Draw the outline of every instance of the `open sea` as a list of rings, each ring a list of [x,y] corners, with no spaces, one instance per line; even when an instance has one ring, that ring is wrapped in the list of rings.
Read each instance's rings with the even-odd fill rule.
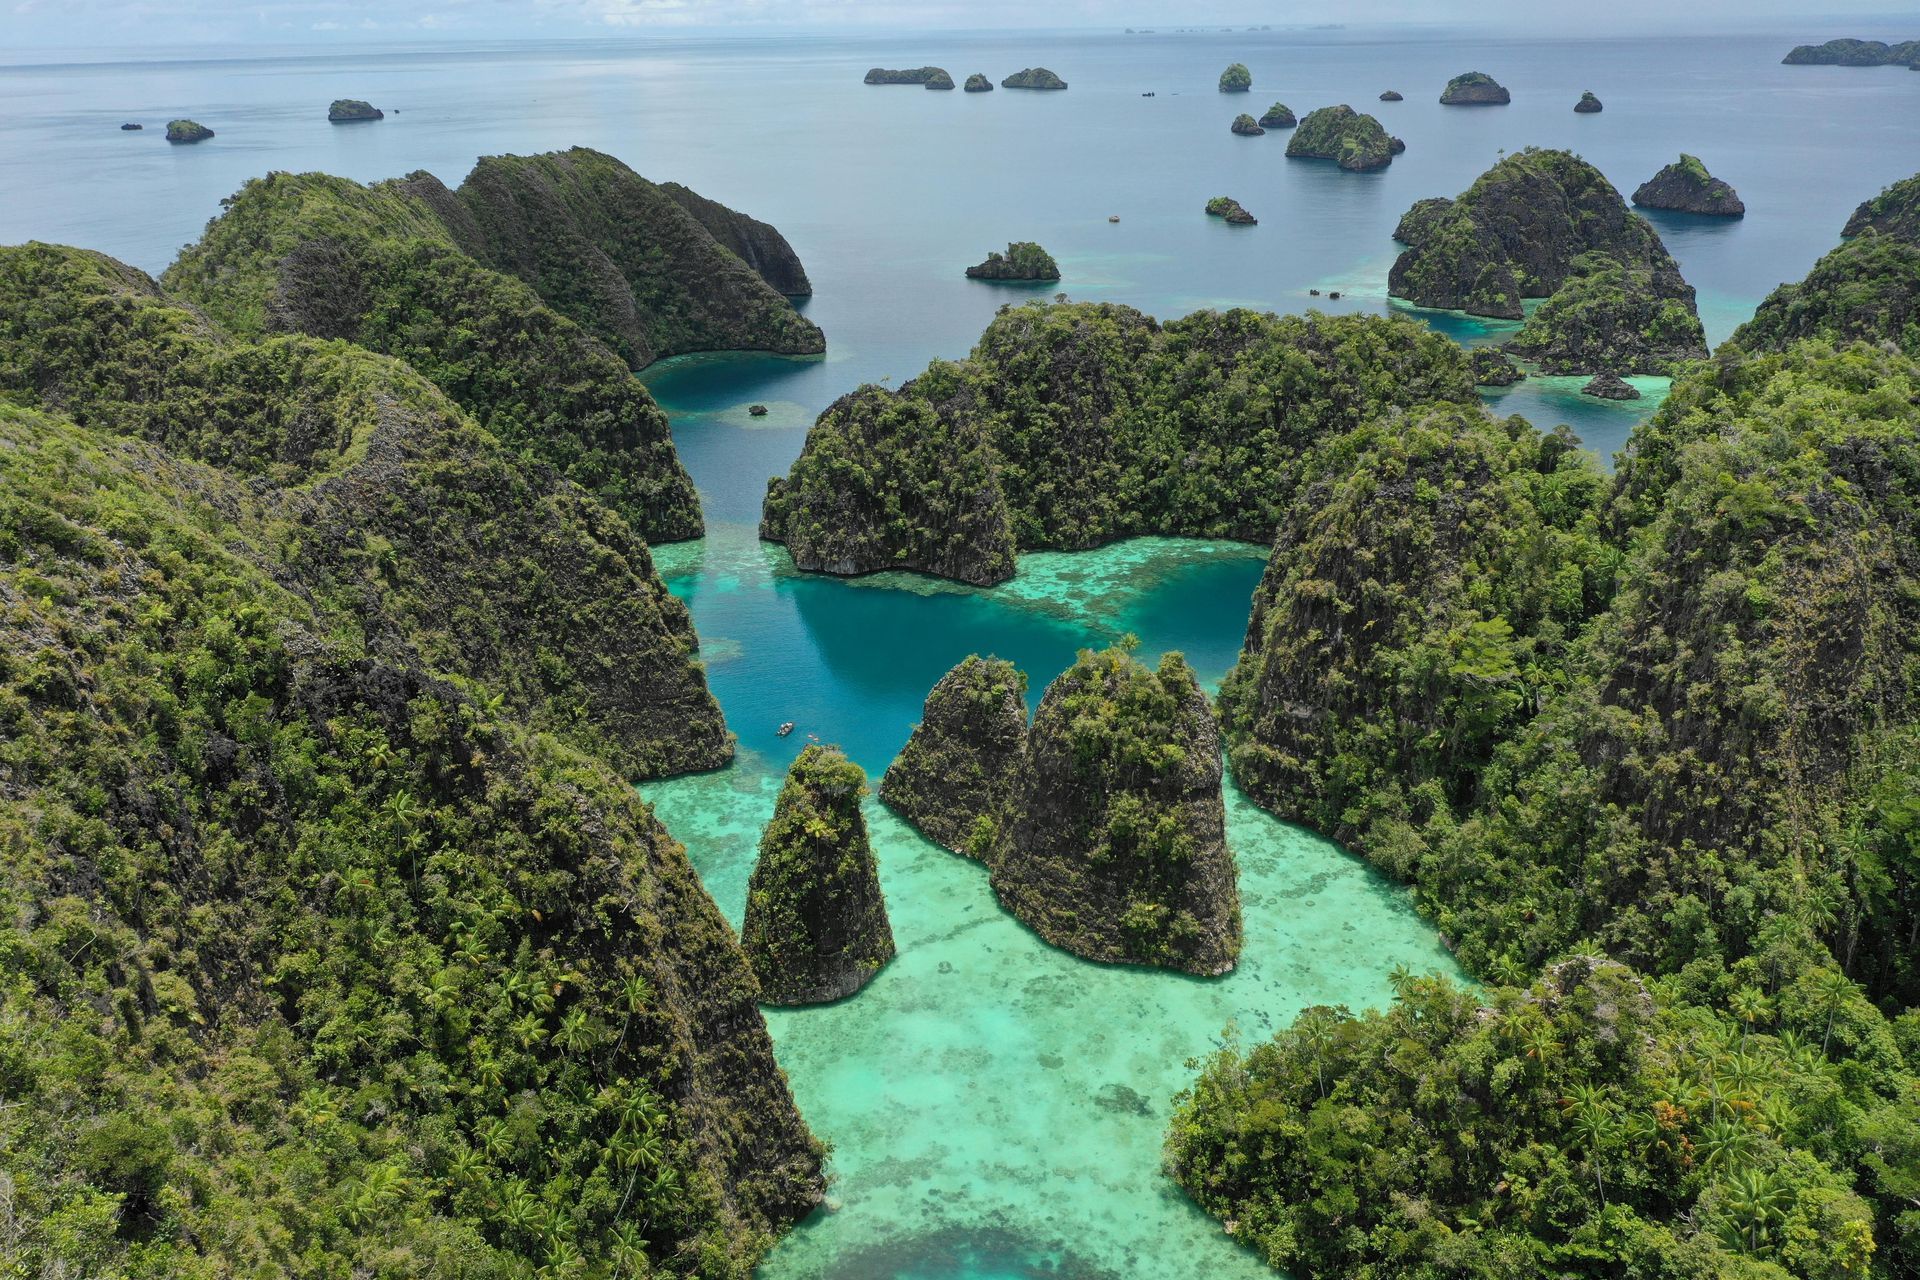
[[[1737,223],[1654,214],[1716,343],[1832,245],[1854,204],[1920,168],[1920,75],[1901,68],[1781,67],[1789,46],[1844,35],[1908,40],[1920,32],[1816,21],[1775,33],[1546,40],[1433,28],[682,38],[210,52],[1,51],[0,209],[0,244],[36,238],[100,249],[157,275],[245,179],[272,170],[321,170],[369,181],[425,168],[456,184],[479,155],[591,146],[776,224],[800,253],[817,292],[803,307],[829,336],[825,358],[687,357],[645,371],[705,503],[707,538],[656,550],[668,584],[691,604],[711,682],[741,747],[731,769],[642,787],[737,925],[757,841],[788,761],[812,737],[839,743],[876,778],[909,735],[929,686],[968,652],[999,653],[1029,672],[1034,699],[1080,648],[1137,633],[1144,657],[1179,648],[1210,684],[1234,661],[1264,552],[1236,544],[1145,539],[1086,553],[1026,555],[1014,582],[986,591],[894,574],[848,582],[801,574],[753,533],[767,477],[787,470],[815,414],[864,381],[905,381],[933,358],[963,356],[999,305],[1031,293],[962,278],[962,268],[1012,239],[1037,239],[1057,257],[1071,298],[1125,302],[1164,318],[1219,305],[1384,313],[1393,224],[1414,199],[1459,192],[1504,152],[1531,145],[1574,149],[1628,192],[1684,149],[1738,189],[1749,213]],[[831,1204],[773,1250],[760,1273],[794,1278],[1253,1277],[1271,1274],[1159,1173],[1162,1130],[1194,1056],[1270,1034],[1306,1005],[1383,1003],[1392,966],[1453,971],[1444,946],[1398,888],[1313,833],[1277,822],[1230,793],[1228,836],[1239,862],[1248,938],[1239,970],[1217,981],[1088,964],[1047,946],[997,908],[981,868],[934,848],[874,803],[867,812],[901,954],[863,993],[833,1006],[767,1014],[800,1108],[833,1149]],[[1361,175],[1283,156],[1287,134],[1232,137],[1227,123],[1280,100],[1299,113],[1341,101],[1377,115],[1408,147],[1385,172]],[[1579,397],[1577,379],[1531,379],[1488,400],[1545,428],[1564,421],[1607,458],[1665,391],[1660,379],[1636,379],[1648,396],[1622,406]],[[1042,64],[1070,82],[1067,93],[967,93],[862,85],[867,67],[931,65],[993,78]],[[1448,76],[1486,70],[1513,91],[1508,107],[1442,109],[1435,99]],[[379,124],[330,127],[324,109],[334,97],[363,97],[390,112]],[[1216,194],[1236,196],[1261,221],[1234,229],[1201,213]],[[1504,326],[1412,311],[1465,342],[1497,336]],[[162,129],[184,115],[217,132],[200,146],[168,146]],[[1222,96],[1213,84],[1232,60],[1252,68],[1251,94]],[[1598,116],[1571,113],[1584,88],[1606,103]]]

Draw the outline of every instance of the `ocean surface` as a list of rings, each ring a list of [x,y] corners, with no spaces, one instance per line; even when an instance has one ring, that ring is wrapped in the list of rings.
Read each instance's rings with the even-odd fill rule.
[[[1070,297],[1125,302],[1166,318],[1211,305],[1385,313],[1392,225],[1415,198],[1458,193],[1503,152],[1534,144],[1578,150],[1627,192],[1684,149],[1738,188],[1750,211],[1739,223],[1656,215],[1716,342],[1832,245],[1853,205],[1920,166],[1920,75],[1903,70],[1780,67],[1791,44],[1845,34],[1902,40],[1920,32],[1812,20],[1791,29],[1736,36],[1531,40],[1437,29],[640,39],[480,46],[314,46],[251,56],[193,50],[0,52],[0,187],[0,244],[38,238],[100,249],[157,274],[244,180],[268,171],[320,169],[370,181],[424,168],[456,183],[479,155],[589,145],[777,224],[801,253],[817,292],[803,307],[829,335],[824,359],[691,356],[646,371],[703,497],[709,536],[657,552],[670,586],[691,604],[712,685],[741,744],[730,770],[643,787],[732,920],[786,763],[811,737],[839,743],[876,778],[911,730],[928,687],[968,652],[999,653],[1029,672],[1034,699],[1080,648],[1137,634],[1145,656],[1178,647],[1211,683],[1233,662],[1263,558],[1260,547],[1147,539],[1088,553],[1027,555],[1014,582],[984,591],[892,574],[848,582],[800,574],[752,532],[767,477],[786,470],[816,413],[861,382],[911,378],[932,358],[963,356],[998,306],[1032,293],[963,279],[962,269],[1010,239],[1037,239],[1055,253]],[[762,1274],[789,1278],[1250,1277],[1269,1274],[1158,1173],[1163,1125],[1196,1056],[1268,1034],[1308,1004],[1381,1004],[1393,965],[1452,971],[1444,946],[1396,888],[1325,840],[1273,820],[1231,794],[1228,833],[1240,866],[1248,942],[1238,971],[1213,982],[1089,964],[1046,946],[996,907],[981,869],[929,845],[873,803],[868,815],[901,955],[862,994],[828,1008],[769,1011],[768,1021],[802,1111],[834,1148],[832,1204],[774,1250]],[[1278,99],[1299,112],[1342,101],[1375,114],[1409,149],[1378,175],[1284,159],[1285,133],[1238,139],[1227,123]],[[1577,379],[1534,379],[1488,397],[1498,411],[1571,426],[1604,458],[1665,391],[1620,406],[1579,397]],[[860,83],[867,67],[929,64],[963,76],[1047,65],[1071,83],[1067,93],[941,93]],[[1511,107],[1441,109],[1435,99],[1449,75],[1486,70],[1513,90]],[[391,113],[379,124],[333,127],[323,117],[333,97],[365,97]],[[1200,212],[1216,193],[1240,198],[1261,224],[1232,229]],[[1503,326],[1414,311],[1464,342],[1498,337]],[[217,131],[201,146],[169,147],[161,129],[182,115]],[[1253,69],[1254,92],[1223,98],[1214,79],[1236,59]],[[1607,104],[1597,117],[1570,111],[1583,88]]]

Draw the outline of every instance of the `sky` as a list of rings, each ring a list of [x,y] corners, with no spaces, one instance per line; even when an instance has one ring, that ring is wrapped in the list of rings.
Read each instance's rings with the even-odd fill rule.
[[[1865,32],[1906,17],[1920,38],[1920,16],[1912,0],[1848,0],[1843,17],[1807,0],[1616,0],[1598,6],[1581,0],[1334,0],[1106,0],[0,0],[0,63],[7,47],[132,45],[152,42],[269,43],[363,36],[457,39],[574,38],[617,33],[873,28],[1042,28],[1342,23],[1497,24],[1523,30],[1614,32],[1625,28],[1784,27],[1804,23],[1812,40]],[[1860,32],[1843,29],[1850,20],[1860,24]]]

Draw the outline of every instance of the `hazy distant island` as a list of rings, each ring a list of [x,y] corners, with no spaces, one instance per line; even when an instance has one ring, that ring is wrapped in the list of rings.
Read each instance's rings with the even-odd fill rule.
[[[1504,105],[1510,103],[1511,97],[1508,90],[1484,72],[1472,71],[1453,77],[1448,83],[1439,100],[1442,105]]]
[[[968,93],[989,92],[994,88],[992,81],[983,74],[977,72],[969,75],[964,85],[964,91]]]
[[[993,250],[982,263],[966,268],[966,278],[999,281],[1056,281],[1062,276],[1054,259],[1037,242],[1009,242],[1005,254]]]
[[[364,100],[342,99],[333,101],[328,112],[328,120],[332,123],[345,123],[378,121],[384,119],[384,112],[374,107]]]
[[[1379,100],[1383,102],[1398,102],[1404,100],[1404,95],[1397,91],[1390,89],[1379,94]]]
[[[127,122],[119,125],[120,131],[141,131],[144,127],[142,124],[134,122]]]
[[[919,85],[932,88],[936,87],[953,88],[952,78],[945,69],[931,66],[909,69],[890,69],[874,67],[865,74],[864,83],[871,85]]]
[[[1912,66],[1920,62],[1920,39],[1891,44],[1882,41],[1847,38],[1837,38],[1818,45],[1799,45],[1782,58],[1782,65],[1824,65],[1854,67],[1893,65]]]
[[[1000,86],[1010,89],[1047,90],[1064,90],[1068,88],[1068,84],[1053,72],[1043,67],[1036,67],[1022,70],[1003,79]]]

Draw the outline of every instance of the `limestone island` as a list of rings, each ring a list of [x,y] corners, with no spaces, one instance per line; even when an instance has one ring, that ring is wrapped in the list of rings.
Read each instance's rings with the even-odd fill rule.
[[[1288,144],[1286,155],[1291,158],[1313,158],[1333,160],[1344,170],[1363,171],[1382,168],[1390,164],[1394,152],[1391,139],[1377,119],[1343,104],[1314,110],[1303,118]]]
[[[740,943],[766,1003],[779,1005],[824,1004],[859,991],[896,953],[860,800],[867,793],[865,774],[835,746],[809,745],[793,763],[760,844],[758,859],[751,874]]]
[[[1581,394],[1602,399],[1621,401],[1636,400],[1642,398],[1642,393],[1617,375],[1610,373],[1602,373],[1595,376],[1582,387]]]
[[[1864,67],[1890,65],[1913,65],[1920,62],[1920,39],[1890,44],[1881,41],[1841,38],[1831,40],[1819,45],[1803,45],[1795,47],[1782,60],[1783,65],[1825,65],[1849,67]]]
[[[1298,122],[1297,117],[1284,103],[1275,101],[1260,118],[1258,122],[1261,128],[1265,130],[1294,128]]]
[[[992,81],[982,73],[970,74],[964,84],[964,92],[971,93],[991,92],[994,87]]]
[[[1513,385],[1525,379],[1526,374],[1511,358],[1498,348],[1485,347],[1472,350],[1469,354],[1470,368],[1475,385],[1501,387]]]
[[[925,701],[922,720],[883,776],[879,788],[879,799],[932,841],[955,853],[987,863],[1003,838],[1005,825],[1024,786],[1028,724],[1026,677],[1008,661],[973,654],[954,667],[934,687]]]
[[[1120,647],[1082,652],[1075,664],[1050,684],[1028,733],[1022,792],[1002,838],[988,857],[991,885],[1004,906],[1051,944],[1095,961],[1154,965],[1210,977],[1231,971],[1241,950],[1242,926],[1236,867],[1225,838],[1219,730],[1212,707],[1182,656],[1170,652],[1151,670]]]
[[[1843,237],[1856,237],[1871,231],[1920,243],[1920,174],[1891,184],[1880,194],[1860,204],[1849,218],[1843,229]]]
[[[1025,282],[1058,281],[1062,276],[1054,259],[1036,242],[1010,242],[1004,255],[997,251],[991,252],[983,262],[966,269],[965,276],[970,279]]]
[[[1379,100],[1383,102],[1398,102],[1404,100],[1404,95],[1397,91],[1393,90],[1388,90],[1383,92],[1379,96]]]
[[[1251,114],[1241,113],[1233,121],[1230,126],[1230,130],[1233,134],[1243,136],[1264,136],[1265,130]]]
[[[1229,225],[1256,225],[1257,221],[1237,200],[1226,196],[1220,196],[1209,199],[1205,207],[1205,212],[1210,216],[1223,218]]]
[[[1404,153],[1406,149],[1406,145],[1404,141],[1397,136],[1389,136],[1389,143],[1391,154],[1396,155]]]
[[[214,131],[192,120],[181,119],[170,121],[166,130],[166,140],[171,143],[180,144],[190,144],[202,142],[215,136]]]
[[[1595,114],[1603,111],[1603,105],[1600,99],[1591,91],[1583,91],[1582,96],[1575,105],[1573,109],[1575,113],[1586,114]]]
[[[1511,102],[1510,92],[1486,73],[1475,71],[1455,76],[1448,83],[1438,101],[1443,105],[1504,105]]]
[[[126,122],[119,127],[121,131],[141,131],[144,127],[142,124],[134,122]]]
[[[1001,80],[1001,87],[1011,89],[1042,90],[1067,90],[1068,84],[1047,68],[1026,68]]]
[[[952,88],[952,81],[948,72],[942,68],[930,66],[910,69],[889,69],[874,67],[865,74],[864,83],[870,85],[917,85]],[[945,81],[944,87],[934,82]]]
[[[1221,74],[1218,81],[1218,91],[1225,93],[1250,91],[1252,78],[1249,70],[1245,64],[1235,62],[1228,66]]]
[[[1698,157],[1683,153],[1677,161],[1666,166],[1634,192],[1632,202],[1637,206],[1727,218],[1744,217],[1744,205],[1733,188],[1722,180],[1713,177]]]
[[[344,123],[369,122],[383,120],[385,113],[363,100],[342,99],[333,101],[328,112],[328,122],[339,124]]]

